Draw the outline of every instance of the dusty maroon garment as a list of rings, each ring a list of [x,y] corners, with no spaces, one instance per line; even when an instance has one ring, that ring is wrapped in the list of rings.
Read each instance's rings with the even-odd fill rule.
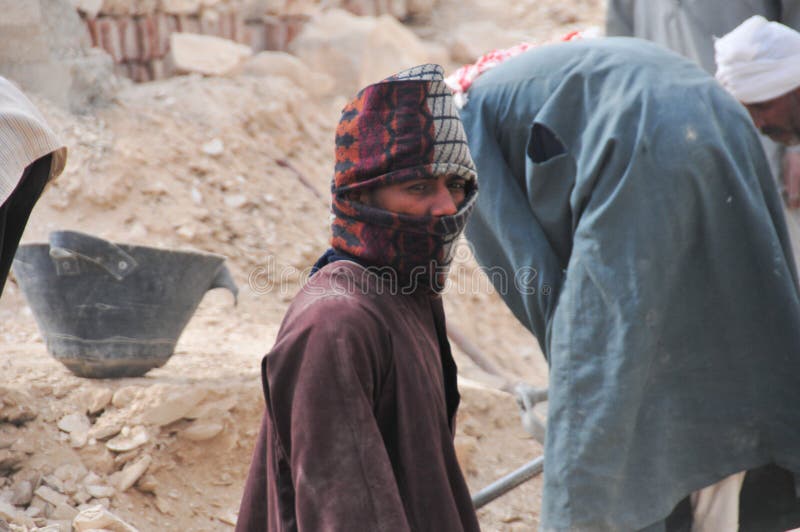
[[[480,530],[470,496],[455,456],[453,441],[455,412],[459,402],[455,365],[446,339],[441,299],[426,292],[399,296],[380,292],[378,279],[350,261],[340,261],[328,265],[314,275],[289,308],[272,351],[262,361],[262,376],[267,406],[240,509],[236,531],[434,531],[439,532]]]

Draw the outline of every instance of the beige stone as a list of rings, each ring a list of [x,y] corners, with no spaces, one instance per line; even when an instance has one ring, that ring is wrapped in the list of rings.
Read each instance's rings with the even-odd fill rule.
[[[248,46],[243,45],[230,40],[212,36],[186,33],[172,33],[170,39],[171,57],[176,71],[184,73],[195,72],[210,76],[222,76],[231,74],[238,70],[244,61],[252,55],[252,49]]]
[[[181,432],[180,436],[192,441],[204,441],[214,437],[221,433],[224,427],[222,423],[218,422],[209,422],[197,421],[189,427]]]
[[[243,67],[243,74],[257,77],[280,76],[288,79],[298,86],[304,89],[311,95],[322,96],[330,93],[334,86],[334,78],[327,74],[313,71],[298,58],[285,52],[265,51],[257,54],[248,60]]]
[[[35,410],[31,407],[32,401],[29,395],[21,390],[15,388],[0,386],[0,423],[7,422],[18,426],[36,418],[37,414]]]
[[[85,488],[86,492],[94,498],[110,498],[114,496],[116,492],[115,488],[110,486],[102,485],[96,485],[92,484],[90,485],[86,485]]]
[[[144,426],[139,425],[132,428],[124,427],[120,434],[112,439],[106,442],[106,447],[111,451],[121,453],[131,451],[149,442],[149,436]]]
[[[65,495],[56,491],[48,486],[43,485],[38,487],[35,491],[35,495],[39,497],[45,501],[56,506],[60,504],[66,504],[69,498]]]
[[[358,17],[337,9],[332,9],[312,18],[290,45],[290,51],[304,62],[312,71],[326,73],[335,80],[335,88],[349,97],[362,87],[406,68],[428,62],[428,52],[417,36],[388,14],[377,17]]]
[[[70,435],[70,442],[72,447],[79,448],[83,447],[87,442],[89,437],[88,433],[91,427],[90,421],[84,414],[76,413],[72,413],[64,416],[58,421],[58,428]]]
[[[85,390],[79,395],[78,400],[82,410],[83,411],[91,415],[95,415],[103,411],[111,402],[113,395],[113,393],[111,389],[104,387],[94,388]]]
[[[112,397],[112,405],[118,408],[124,408],[133,402],[140,395],[144,392],[143,388],[134,386],[126,386],[118,389],[114,393]]]
[[[136,528],[127,523],[119,517],[108,510],[101,505],[94,505],[94,506],[81,510],[72,522],[73,529],[77,532],[87,532],[91,530],[106,530],[112,532],[139,532]]]
[[[126,465],[117,479],[117,489],[124,492],[136,483],[137,480],[146,472],[152,461],[151,455],[145,454],[137,460]]]
[[[200,387],[166,386],[154,385],[148,389],[146,395],[137,406],[140,412],[138,419],[144,424],[148,425],[163,426],[174,422],[182,418],[204,399],[209,390]]]

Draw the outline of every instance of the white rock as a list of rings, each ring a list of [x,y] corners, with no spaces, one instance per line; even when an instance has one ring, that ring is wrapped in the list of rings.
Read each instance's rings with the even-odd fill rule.
[[[426,48],[415,34],[388,14],[378,17],[357,17],[337,8],[323,12],[309,21],[290,45],[290,51],[304,62],[312,71],[325,73],[334,78],[336,89],[350,96],[363,86],[378,81],[402,69],[428,62],[429,57]]]
[[[87,492],[91,497],[99,499],[100,498],[110,498],[114,496],[116,492],[115,488],[110,486],[100,485],[90,485],[84,485]]]
[[[117,480],[117,489],[122,492],[125,491],[135,484],[138,479],[144,474],[151,463],[152,459],[148,453],[133,462],[128,464],[121,472]]]
[[[180,436],[192,441],[204,441],[213,438],[223,431],[223,424],[215,422],[195,422],[189,427],[181,432]]]
[[[87,532],[91,530],[107,530],[113,532],[139,532],[136,528],[130,525],[114,514],[109,511],[101,505],[97,505],[83,509],[79,513],[73,520],[72,525],[75,532]]]
[[[297,86],[303,88],[311,95],[320,96],[329,94],[334,86],[334,79],[330,75],[313,71],[298,58],[288,53],[276,51],[264,51],[255,55],[246,62],[243,67],[243,74],[255,77],[264,77],[279,76],[289,79]]]
[[[214,157],[221,155],[224,151],[224,144],[222,140],[218,138],[215,138],[210,141],[206,143],[202,146],[202,151],[207,155]]]
[[[106,446],[110,451],[121,453],[131,451],[149,442],[149,437],[145,427],[138,425],[128,431],[126,426],[119,435],[106,442]]]
[[[119,433],[124,426],[124,422],[119,416],[106,414],[100,417],[88,432],[87,434],[90,439],[99,440],[105,440]]]
[[[252,49],[248,46],[240,44],[230,40],[212,36],[186,33],[171,33],[170,38],[170,54],[176,71],[186,73],[195,72],[210,76],[222,76],[234,73],[252,53]]]
[[[204,399],[208,392],[206,388],[196,387],[189,388],[177,386],[175,387],[154,385],[149,388],[146,396],[138,406],[142,411],[139,418],[141,422],[147,425],[163,426],[178,420],[182,418]]]
[[[46,486],[42,485],[37,488],[34,493],[43,500],[56,506],[60,504],[66,504],[69,498],[65,495],[54,490]]]
[[[226,206],[237,209],[242,207],[247,204],[249,200],[248,200],[247,196],[240,194],[236,194],[234,195],[225,195],[224,200]]]
[[[55,520],[65,520],[72,521],[78,514],[78,510],[66,503],[56,505],[53,511],[49,517]]]
[[[10,523],[15,523],[32,528],[35,526],[32,518],[6,501],[0,500],[0,517]]]

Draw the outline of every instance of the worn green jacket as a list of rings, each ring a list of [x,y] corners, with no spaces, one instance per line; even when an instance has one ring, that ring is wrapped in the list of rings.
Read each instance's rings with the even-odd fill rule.
[[[609,38],[544,46],[525,53],[485,73],[471,86],[462,116],[481,184],[481,194],[466,233],[482,266],[493,269],[491,277],[512,311],[537,337],[551,366],[542,523],[543,530],[640,530],[665,518],[681,498],[730,474],[773,462],[798,473],[800,464],[800,297],[779,199],[757,136],[744,109],[697,66],[673,53],[639,39]]]

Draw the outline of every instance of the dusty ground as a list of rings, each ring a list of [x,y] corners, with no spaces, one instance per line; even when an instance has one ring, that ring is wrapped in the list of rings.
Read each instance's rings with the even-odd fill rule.
[[[14,278],[0,300],[0,401],[0,470],[0,517],[5,508],[1,501],[24,500],[15,510],[27,509],[30,529],[49,520],[67,522],[72,514],[64,505],[27,497],[25,480],[67,495],[66,506],[99,502],[140,530],[232,530],[263,405],[258,363],[273,341],[286,306],[304,278],[303,272],[326,247],[328,222],[326,198],[332,165],[332,138],[341,99],[312,100],[302,89],[281,78],[201,78],[192,76],[125,88],[112,106],[74,117],[42,100],[36,100],[71,149],[67,171],[40,200],[25,235],[25,242],[44,241],[52,229],[76,229],[119,242],[176,248],[186,247],[224,254],[240,288],[239,304],[234,308],[230,294],[217,289],[206,294],[168,363],[140,378],[105,380],[79,379],[48,355],[33,317]],[[459,415],[457,447],[471,489],[475,490],[541,454],[541,447],[522,430],[513,397],[495,390],[499,383],[456,348],[462,379],[463,405]],[[546,385],[546,368],[534,340],[514,319],[478,272],[465,246],[450,278],[458,285],[444,296],[450,322],[460,328],[495,364],[514,377],[540,386]],[[418,35],[446,46],[452,41],[453,28],[466,21],[487,20],[535,40],[544,40],[572,29],[601,24],[602,6],[598,0],[508,2],[505,8],[490,0],[441,0],[431,18],[413,22]],[[541,481],[536,479],[478,512],[484,530],[534,530],[537,524]],[[147,468],[136,484],[124,491],[125,477],[137,463]]]

